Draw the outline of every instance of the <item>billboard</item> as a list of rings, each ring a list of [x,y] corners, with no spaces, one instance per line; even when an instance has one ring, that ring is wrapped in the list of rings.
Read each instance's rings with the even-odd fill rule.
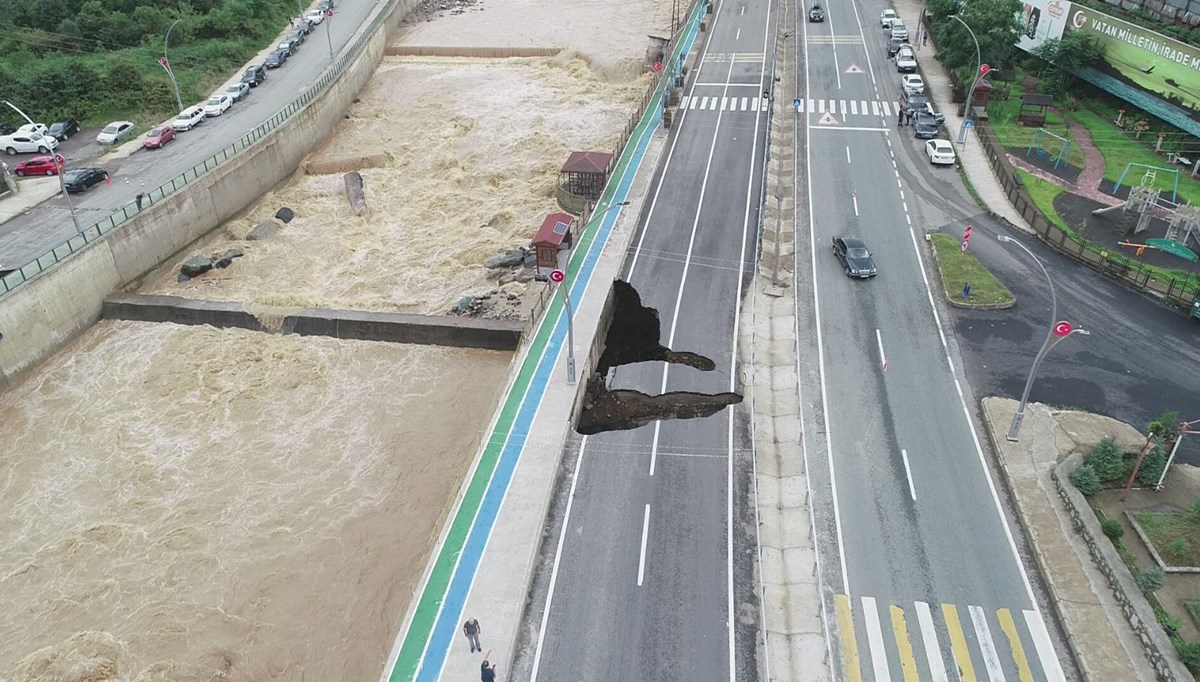
[[[1016,45],[1029,53],[1044,40],[1061,38],[1064,31],[1072,4],[1065,0],[1026,0],[1019,17],[1024,30]]]

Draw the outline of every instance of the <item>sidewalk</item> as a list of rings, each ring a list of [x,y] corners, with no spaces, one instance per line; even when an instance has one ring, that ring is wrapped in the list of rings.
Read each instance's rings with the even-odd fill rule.
[[[946,133],[955,146],[959,161],[966,178],[984,204],[981,208],[988,210],[1028,233],[1033,232],[1031,227],[1010,203],[1000,183],[995,176],[979,141],[970,133],[962,146],[956,143],[963,119],[958,113],[959,105],[952,102],[952,91],[949,77],[942,65],[934,58],[934,47],[931,43],[917,49],[917,55],[928,96],[933,102],[936,110],[944,114]],[[918,32],[922,30],[919,21],[922,4],[921,0],[896,0],[894,8],[907,25],[915,27]]]
[[[1111,680],[1153,680],[1157,678],[1138,637],[1113,593],[1104,574],[1097,568],[1085,540],[1075,528],[1071,516],[1050,475],[1060,458],[1076,451],[1082,451],[1111,432],[1111,420],[1097,416],[1087,417],[1068,433],[1046,405],[1029,404],[1019,443],[1010,443],[1004,436],[1017,404],[1014,400],[990,397],[982,401],[982,415],[1020,523],[1055,612],[1068,641],[1070,652],[1060,651],[1060,657],[1075,656],[1084,680],[1099,682]]]
[[[0,202],[0,224],[26,213],[32,208],[52,198],[60,193],[60,183],[58,177],[44,177],[34,178],[20,179],[19,184],[20,191],[14,195],[10,193],[4,195]]]

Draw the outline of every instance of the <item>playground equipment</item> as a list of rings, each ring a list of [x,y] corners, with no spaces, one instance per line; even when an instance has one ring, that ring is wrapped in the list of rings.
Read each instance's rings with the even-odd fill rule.
[[[1047,151],[1041,141],[1043,136],[1048,136],[1057,140],[1062,143],[1057,155],[1053,158],[1054,164],[1053,169],[1057,169],[1062,159],[1066,154],[1070,147],[1070,140],[1039,127],[1034,133],[1033,137],[1026,151],[1027,158],[1036,145],[1038,156],[1044,156]]]
[[[1128,173],[1134,167],[1139,167],[1147,169],[1142,181],[1143,186],[1150,185],[1155,180],[1158,171],[1162,171],[1173,176],[1173,185],[1171,195],[1171,202],[1177,202],[1177,192],[1179,184],[1179,170],[1174,168],[1151,166],[1144,164],[1129,162],[1119,177],[1113,191],[1115,194],[1121,188]]]
[[[1184,204],[1177,207],[1170,220],[1165,235],[1166,239],[1178,242],[1187,245],[1189,238],[1200,244],[1200,238],[1195,234],[1200,227],[1200,207],[1189,204]],[[1182,237],[1179,236],[1182,231]]]

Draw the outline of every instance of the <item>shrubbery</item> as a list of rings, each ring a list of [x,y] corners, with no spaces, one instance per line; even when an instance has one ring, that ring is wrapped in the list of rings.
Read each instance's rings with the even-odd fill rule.
[[[1115,439],[1110,436],[1105,438],[1098,443],[1084,459],[1085,464],[1090,465],[1094,470],[1101,483],[1107,483],[1120,479],[1125,472],[1123,454]]]
[[[1082,464],[1073,471],[1069,476],[1070,480],[1083,495],[1088,496],[1092,496],[1099,492],[1101,488],[1101,483],[1094,468],[1088,464]]]

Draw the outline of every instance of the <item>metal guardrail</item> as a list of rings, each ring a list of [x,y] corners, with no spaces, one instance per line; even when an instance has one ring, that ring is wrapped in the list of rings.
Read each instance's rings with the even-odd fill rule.
[[[400,0],[388,0],[387,5],[367,26],[353,42],[323,74],[320,79],[289,104],[238,140],[167,182],[144,194],[142,208],[131,202],[116,210],[106,218],[88,227],[36,259],[0,278],[2,286],[1,298],[37,275],[53,267],[90,243],[109,233],[135,216],[150,209],[153,205],[192,183],[265,137],[296,114],[328,88],[360,54],[364,46],[391,14]]]

